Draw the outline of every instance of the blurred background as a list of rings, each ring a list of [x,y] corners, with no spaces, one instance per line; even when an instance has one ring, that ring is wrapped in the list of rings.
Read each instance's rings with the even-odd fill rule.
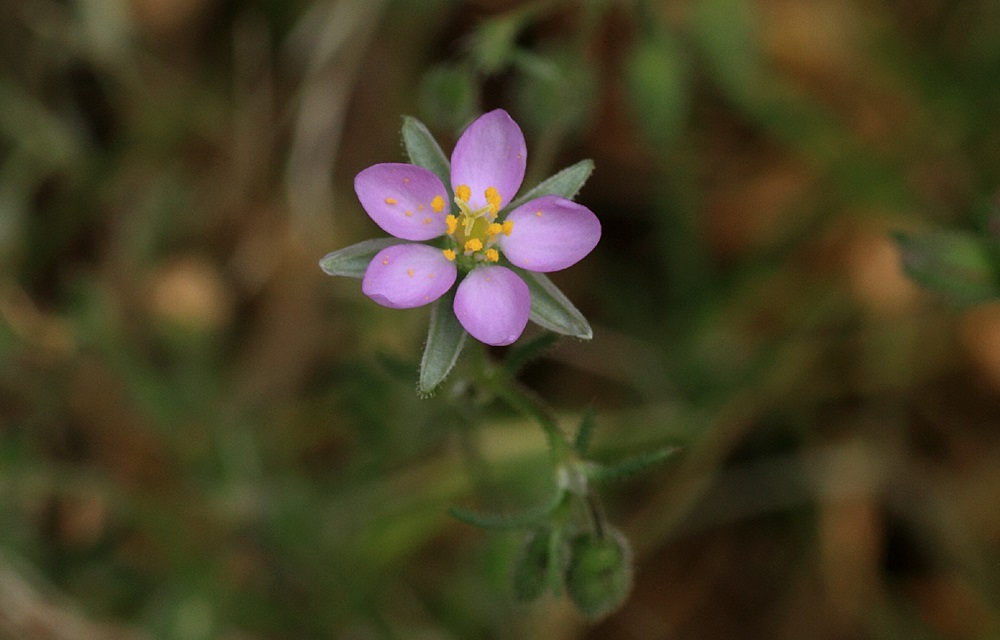
[[[997,229],[981,212],[1000,184],[1000,5],[992,0],[596,0],[525,2],[437,0],[23,0],[0,2],[0,637],[21,639],[522,638],[967,639],[1000,638],[1000,304],[962,306],[922,292],[902,275],[891,231]],[[351,179],[370,163],[405,160],[398,133],[403,113],[424,120],[447,149],[477,112],[503,106],[523,126],[529,147],[527,186],[584,157],[598,168],[578,198],[603,221],[603,241],[585,261],[553,278],[595,326],[593,342],[562,340],[520,375],[572,426],[589,406],[598,411],[594,455],[601,460],[675,443],[684,451],[651,473],[601,490],[608,514],[634,545],[635,585],[631,600],[603,622],[586,621],[565,599],[516,604],[508,580],[521,535],[483,532],[447,517],[449,505],[513,511],[543,499],[552,482],[541,431],[504,405],[452,387],[426,400],[414,392],[428,314],[383,309],[362,296],[358,280],[325,278],[316,263],[326,252],[381,234],[356,202]]]

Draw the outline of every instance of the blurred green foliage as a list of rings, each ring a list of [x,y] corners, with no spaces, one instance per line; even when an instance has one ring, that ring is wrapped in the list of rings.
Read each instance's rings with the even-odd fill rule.
[[[1000,634],[1000,423],[1000,311],[988,292],[964,308],[920,290],[904,276],[892,237],[968,239],[986,255],[962,253],[959,277],[993,262],[997,223],[983,208],[1000,187],[1000,10],[993,0],[676,1],[314,0],[27,0],[0,4],[0,580],[0,636],[23,638],[667,638],[992,638]],[[676,461],[602,491],[609,513],[631,542],[636,568],[632,598],[599,625],[582,619],[566,599],[517,604],[511,575],[525,544],[523,533],[485,534],[447,515],[453,505],[513,514],[553,492],[543,433],[498,397],[462,384],[465,359],[433,399],[415,393],[427,310],[389,313],[363,297],[355,281],[327,279],[315,264],[328,251],[379,235],[354,198],[351,178],[370,163],[404,160],[399,131],[405,113],[430,123],[446,149],[476,112],[506,107],[528,134],[528,189],[560,167],[591,157],[597,169],[577,199],[599,214],[605,234],[593,256],[553,279],[593,324],[593,341],[562,340],[519,370],[518,379],[551,402],[567,429],[592,405],[592,454],[599,461],[634,459],[662,446],[682,446]],[[522,570],[516,590],[536,588]],[[952,276],[934,268],[924,280]]]

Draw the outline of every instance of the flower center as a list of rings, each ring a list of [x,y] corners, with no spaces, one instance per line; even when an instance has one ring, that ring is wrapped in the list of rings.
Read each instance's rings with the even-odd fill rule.
[[[459,209],[458,215],[448,215],[445,220],[447,225],[447,234],[454,244],[452,248],[444,249],[443,253],[450,260],[454,261],[460,255],[464,257],[463,261],[470,268],[481,262],[498,262],[500,253],[494,247],[501,234],[506,236],[510,235],[513,225],[513,221],[505,221],[501,224],[495,221],[503,199],[495,187],[488,187],[484,193],[487,204],[479,209],[472,209],[469,203],[471,192],[467,185],[458,185],[455,189],[455,202]]]

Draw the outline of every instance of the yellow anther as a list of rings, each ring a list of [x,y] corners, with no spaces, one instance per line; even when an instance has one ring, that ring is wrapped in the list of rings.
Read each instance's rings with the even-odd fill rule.
[[[512,231],[513,225],[513,221],[507,219],[502,225],[502,231],[505,236],[510,236]]]
[[[449,215],[445,219],[447,227],[447,234],[450,235],[454,234],[457,229],[458,222],[457,218],[453,215]]]
[[[414,275],[414,270],[411,268],[410,267],[407,271],[407,273],[409,277],[413,277]]]
[[[450,249],[445,249],[441,251],[448,261],[454,261],[456,258],[456,254],[454,250]]]
[[[428,217],[427,217],[423,219],[422,223],[428,225],[432,223],[432,218]]]
[[[481,240],[477,238],[472,238],[467,241],[464,246],[464,250],[467,252],[475,252],[480,251],[483,247]]]
[[[443,210],[445,203],[443,198],[439,194],[432,199],[431,203],[431,207],[435,212],[439,213]]]
[[[408,217],[412,217],[413,213],[410,211],[405,211],[405,216]]]
[[[466,204],[471,196],[471,190],[469,186],[464,184],[462,185],[458,185],[455,189],[455,195],[457,199]]]
[[[386,204],[393,205],[397,204],[397,200],[395,198],[387,197],[384,200]]]
[[[384,265],[388,265],[389,264],[389,260],[386,258],[385,257],[382,261],[383,266]]]
[[[503,225],[494,222],[489,224],[487,228],[487,233],[491,236],[495,236],[503,232]]]
[[[497,262],[499,259],[499,254],[497,250],[490,248],[485,253],[486,260],[492,262]]]
[[[535,212],[535,216],[538,217],[542,217],[543,213],[541,210]]]
[[[499,212],[502,201],[502,197],[496,188],[491,186],[486,189],[484,194],[492,215],[496,216]]]

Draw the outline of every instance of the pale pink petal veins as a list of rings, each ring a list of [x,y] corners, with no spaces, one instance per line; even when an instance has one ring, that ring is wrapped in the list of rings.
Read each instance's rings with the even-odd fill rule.
[[[601,236],[601,225],[594,213],[585,207],[559,196],[550,195],[531,200],[513,211],[505,218],[512,223],[510,235],[500,238],[502,251],[512,264],[535,272],[547,272],[561,270],[574,264],[586,256],[597,244]]]
[[[366,168],[355,177],[354,184],[356,193],[363,207],[375,223],[389,234],[402,239],[418,241],[428,240],[443,235],[446,230],[445,218],[450,212],[447,191],[438,178],[430,171],[413,165],[397,163],[382,163]]]
[[[451,173],[452,187],[457,190],[461,184],[470,188],[469,206],[474,210],[487,206],[485,191],[492,186],[501,196],[501,208],[511,201],[520,187],[525,172],[527,152],[524,137],[518,125],[503,109],[497,109],[481,116],[464,131],[457,142],[451,157]]]
[[[362,283],[362,292],[380,305],[392,308],[407,308],[418,307],[434,301],[451,288],[457,277],[457,267],[443,255],[440,249],[421,244],[401,244],[387,247],[375,255],[366,270]]]
[[[474,268],[457,287],[453,309],[460,323],[477,340],[490,345],[499,346],[511,344],[519,338],[527,323],[530,313],[531,301],[529,289],[522,279],[509,269],[499,266]]]

